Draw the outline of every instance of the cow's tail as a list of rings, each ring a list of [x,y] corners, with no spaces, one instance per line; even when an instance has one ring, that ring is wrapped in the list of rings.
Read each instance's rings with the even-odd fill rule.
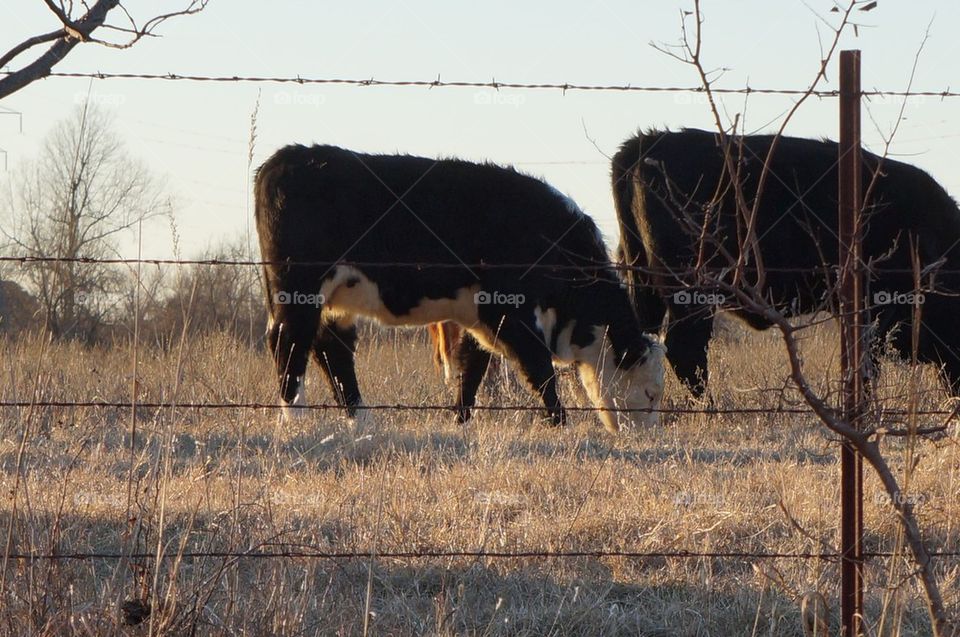
[[[659,170],[656,168],[657,162],[650,157],[665,133],[657,130],[650,130],[646,132],[641,131],[624,142],[613,157],[611,175],[615,207],[621,228],[621,248],[625,240],[641,242],[641,235],[639,225],[645,206],[645,200],[642,185],[660,178]]]
[[[611,177],[615,208],[621,229],[621,237],[620,248],[622,253],[628,235],[624,235],[625,225],[629,229],[636,231],[636,226],[631,209],[634,198],[634,178],[633,173],[641,157],[642,137],[642,132],[624,142],[612,159]]]
[[[618,259],[625,268],[622,273],[634,308],[644,330],[656,333],[659,329],[666,309],[659,295],[653,288],[655,278],[649,273],[653,259],[648,255],[640,225],[646,212],[646,200],[642,185],[647,182],[645,171],[648,167],[644,159],[658,136],[657,132],[639,133],[624,142],[613,158],[611,175],[614,200],[621,235],[617,255]]]
[[[257,169],[254,181],[254,215],[260,250],[262,280],[268,319],[267,329],[268,333],[279,318],[276,311],[275,295],[277,291],[279,251],[278,246],[280,240],[281,204],[279,182],[283,169],[283,164],[278,158],[279,153],[269,159]]]

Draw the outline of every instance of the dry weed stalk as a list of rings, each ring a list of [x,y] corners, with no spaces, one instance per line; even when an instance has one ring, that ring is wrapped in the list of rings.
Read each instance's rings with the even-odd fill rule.
[[[829,607],[825,598],[819,591],[809,591],[802,596],[801,603],[801,620],[804,637],[829,637],[830,633],[829,628],[830,618]]]

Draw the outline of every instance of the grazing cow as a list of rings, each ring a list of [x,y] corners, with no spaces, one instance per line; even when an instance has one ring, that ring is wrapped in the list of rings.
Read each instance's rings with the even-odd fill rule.
[[[607,257],[596,225],[568,198],[544,183],[510,169],[455,160],[435,160],[409,156],[367,155],[335,147],[290,145],[278,151],[259,168],[255,181],[256,221],[264,269],[269,316],[268,342],[276,362],[281,398],[288,416],[304,402],[303,381],[308,356],[312,353],[339,400],[352,416],[362,404],[354,367],[355,317],[367,317],[395,327],[449,320],[458,323],[473,337],[463,340],[460,356],[469,360],[461,377],[459,419],[466,420],[492,350],[512,359],[529,387],[541,397],[552,424],[562,424],[566,418],[557,393],[552,361],[573,363],[606,428],[618,430],[618,415],[637,422],[655,422],[663,388],[663,347],[656,339],[642,333],[628,297]]]
[[[707,382],[707,349],[717,305],[728,307],[757,330],[771,326],[764,317],[729,304],[714,290],[700,288],[690,270],[698,260],[707,268],[728,266],[740,256],[735,197],[717,134],[687,129],[680,132],[649,131],[625,141],[612,161],[613,192],[621,231],[620,254],[626,264],[649,270],[627,272],[627,283],[644,330],[659,331],[666,315],[665,340],[669,360],[678,376],[699,396]],[[863,262],[873,262],[865,280],[872,314],[874,338],[880,343],[889,336],[893,347],[904,356],[910,354],[914,301],[923,301],[918,351],[920,360],[939,364],[954,393],[960,391],[960,235],[960,212],[955,202],[931,176],[914,166],[863,152],[863,193],[870,193],[864,216]],[[781,311],[793,315],[834,308],[838,257],[838,146],[835,142],[782,137],[775,150],[757,211],[755,236],[764,272],[763,294]],[[757,135],[732,139],[731,149],[739,171],[743,197],[750,206],[756,198],[759,176],[774,137]],[[924,271],[924,294],[915,294],[911,256],[916,248]],[[756,258],[748,259],[747,280],[757,280]],[[697,255],[702,235],[704,252]],[[699,232],[707,216],[707,229]]]

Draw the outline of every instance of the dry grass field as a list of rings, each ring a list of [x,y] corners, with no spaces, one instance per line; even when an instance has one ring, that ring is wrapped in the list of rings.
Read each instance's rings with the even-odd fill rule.
[[[449,413],[403,411],[377,412],[374,425],[357,430],[338,413],[317,411],[298,427],[279,425],[272,410],[140,409],[132,445],[130,409],[7,408],[0,412],[0,532],[14,554],[163,553],[158,570],[151,559],[9,560],[3,573],[0,635],[362,635],[368,594],[370,635],[648,635],[667,636],[800,635],[800,595],[820,591],[832,604],[831,634],[837,633],[839,565],[826,560],[656,557],[496,558],[411,557],[378,559],[177,557],[185,552],[633,551],[830,552],[838,542],[838,446],[810,414],[670,414],[655,428],[609,435],[589,413],[576,413],[562,431],[545,427],[532,412],[480,412],[468,427],[457,426]],[[139,348],[140,402],[275,402],[274,382],[268,355],[212,335],[166,352],[143,343]],[[103,350],[28,338],[2,342],[0,400],[129,401],[132,389],[134,351],[129,344]],[[713,406],[775,408],[800,405],[787,383],[785,358],[777,332],[755,333],[726,320],[711,352]],[[960,452],[952,439],[914,442],[889,438],[884,447],[899,473],[916,464],[909,481],[931,547],[958,550]],[[452,390],[441,383],[419,334],[387,332],[363,342],[357,366],[368,403],[442,404],[452,402]],[[867,572],[870,635],[929,635],[929,622],[907,558],[871,559]],[[836,378],[836,330],[829,322],[806,331],[802,349],[812,378],[824,389]],[[897,525],[868,468],[866,503],[867,550],[898,551]],[[905,363],[885,364],[878,399],[888,407],[904,407],[913,372]],[[508,382],[486,385],[480,402],[535,405],[531,397]],[[937,565],[949,609],[960,610],[957,559]],[[137,627],[122,624],[120,605],[148,593],[153,614]],[[924,409],[947,404],[932,368],[921,372]],[[670,376],[666,407],[700,407]],[[313,403],[332,400],[312,368],[307,398]],[[561,392],[569,406],[588,403],[567,374]]]

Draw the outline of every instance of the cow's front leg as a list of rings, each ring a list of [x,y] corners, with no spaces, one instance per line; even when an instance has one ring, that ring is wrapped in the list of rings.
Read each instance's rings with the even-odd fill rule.
[[[557,426],[562,426],[566,424],[566,413],[559,399],[557,388],[555,372],[552,363],[551,357],[548,352],[546,356],[537,356],[536,358],[522,357],[519,362],[522,375],[530,388],[540,396],[544,404],[550,424]]]
[[[552,362],[552,354],[543,341],[536,326],[518,321],[504,321],[498,337],[507,345],[520,370],[521,376],[533,392],[540,396],[545,406],[548,418],[553,426],[561,426],[566,424],[566,413],[560,402],[557,390],[556,377]]]
[[[274,359],[278,378],[282,410],[282,418],[289,422],[297,420],[304,416],[304,378],[309,354],[318,323],[320,310],[312,306],[275,303],[272,307],[271,318],[267,334],[267,341]]]
[[[706,390],[708,381],[708,349],[714,326],[715,307],[706,305],[680,304],[676,300],[690,299],[690,292],[675,295],[668,306],[665,342],[668,358],[678,378],[696,398],[702,397]]]

